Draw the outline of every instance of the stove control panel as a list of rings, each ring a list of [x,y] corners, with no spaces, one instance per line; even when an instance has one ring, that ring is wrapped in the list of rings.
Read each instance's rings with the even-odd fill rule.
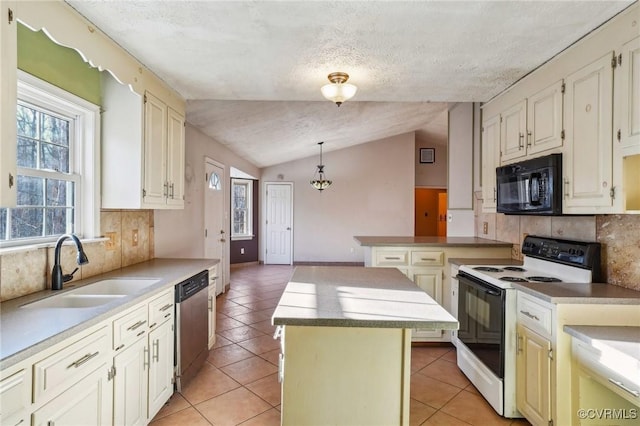
[[[533,236],[527,236],[524,241],[522,247],[522,254],[529,256],[546,260],[550,260],[574,266],[595,270],[599,269],[600,261],[600,244],[587,242],[575,241]]]

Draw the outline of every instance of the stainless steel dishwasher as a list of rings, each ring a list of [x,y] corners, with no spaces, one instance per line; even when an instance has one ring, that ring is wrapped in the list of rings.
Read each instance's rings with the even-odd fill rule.
[[[176,354],[175,358],[176,364],[176,386],[179,393],[191,381],[201,368],[208,355],[208,271],[204,271],[175,286],[176,314]]]

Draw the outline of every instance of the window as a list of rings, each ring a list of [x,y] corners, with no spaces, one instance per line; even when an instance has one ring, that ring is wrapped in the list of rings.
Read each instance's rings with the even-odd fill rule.
[[[17,204],[15,208],[0,208],[0,245],[21,245],[55,240],[59,236],[66,233],[74,233],[87,237],[98,235],[99,211],[99,169],[94,158],[99,128],[98,119],[98,107],[32,76],[20,71],[18,84],[17,127]]]
[[[231,195],[232,217],[232,239],[237,240],[253,238],[252,221],[253,214],[252,211],[252,197],[253,181],[245,179],[232,179],[231,182],[232,191]]]

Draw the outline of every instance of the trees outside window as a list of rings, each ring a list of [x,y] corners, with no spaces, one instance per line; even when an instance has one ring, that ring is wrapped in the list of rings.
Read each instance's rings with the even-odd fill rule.
[[[252,197],[253,182],[250,180],[233,178],[231,181],[232,194],[231,192],[232,220],[232,239],[246,239],[253,238],[252,221],[253,214],[252,207]]]

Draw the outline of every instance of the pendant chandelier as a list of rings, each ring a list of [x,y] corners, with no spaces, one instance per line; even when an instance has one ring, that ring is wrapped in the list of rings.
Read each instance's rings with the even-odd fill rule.
[[[320,147],[320,164],[317,165],[317,168],[313,178],[310,182],[311,186],[317,190],[321,191],[329,187],[332,183],[332,181],[325,178],[324,170],[324,166],[322,163],[322,146],[324,142],[319,142],[318,144]]]
[[[336,103],[338,107],[345,101],[350,99],[356,94],[357,88],[355,85],[347,83],[349,76],[347,73],[341,72],[335,72],[328,75],[328,78],[331,83],[325,85],[321,87],[321,92],[325,98]]]

